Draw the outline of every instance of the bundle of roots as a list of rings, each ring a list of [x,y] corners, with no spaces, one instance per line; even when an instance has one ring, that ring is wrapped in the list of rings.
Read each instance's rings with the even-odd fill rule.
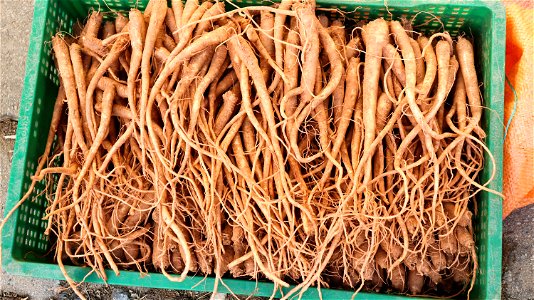
[[[300,295],[311,286],[446,296],[464,292],[474,285],[477,261],[472,221],[477,193],[488,188],[476,180],[484,165],[484,154],[494,160],[483,142],[485,134],[480,124],[483,109],[472,42],[460,36],[454,41],[446,31],[428,36],[413,31],[408,22],[379,19],[358,23],[322,16],[311,1],[284,0],[273,6],[251,6],[226,12],[224,3],[173,0],[170,8],[165,0],[151,0],[144,12],[134,9],[112,21],[104,21],[102,12],[92,12],[84,25],[76,23],[72,36],[55,35],[52,40],[53,53],[61,82],[44,153],[27,194],[20,203],[29,198],[37,181],[46,180],[48,234],[56,236],[55,258],[69,282],[78,293],[63,264],[85,265],[106,280],[105,269],[162,273],[172,281],[181,281],[192,274],[271,280],[276,288],[297,285],[282,297]]]

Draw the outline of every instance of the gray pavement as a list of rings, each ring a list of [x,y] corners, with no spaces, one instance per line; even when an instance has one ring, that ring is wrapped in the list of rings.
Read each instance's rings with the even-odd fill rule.
[[[502,281],[503,287],[503,298],[512,300],[530,299],[534,299],[534,204],[528,206],[515,211],[506,218],[503,225],[503,277]]]
[[[19,101],[23,84],[24,72],[24,64],[28,45],[33,9],[33,0],[0,0],[0,182],[0,221],[3,215],[3,210],[6,194],[17,119]],[[534,205],[515,211],[504,221],[503,254],[503,299],[534,299]],[[0,300],[9,299],[74,299],[72,294],[66,287],[65,283],[58,281],[34,279],[10,275],[0,272]],[[84,284],[80,288],[94,299],[203,299],[209,299],[209,295],[202,293],[121,287],[107,287],[102,285]]]

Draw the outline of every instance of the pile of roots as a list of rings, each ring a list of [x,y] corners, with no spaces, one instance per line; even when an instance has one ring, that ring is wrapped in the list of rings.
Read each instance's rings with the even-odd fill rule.
[[[134,9],[112,21],[103,21],[103,13],[92,12],[84,25],[76,23],[72,36],[56,35],[51,41],[61,84],[54,109],[47,145],[24,202],[40,179],[57,185],[47,184],[47,234],[57,235],[56,259],[73,288],[63,264],[87,265],[106,280],[105,268],[163,272],[171,281],[183,281],[190,274],[271,280],[277,288],[297,284],[284,298],[303,293],[309,286],[336,287],[417,294],[452,295],[473,287],[477,261],[472,222],[475,194],[488,188],[477,180],[485,153],[493,159],[483,142],[485,134],[480,124],[483,109],[472,42],[463,37],[453,40],[447,32],[426,36],[412,30],[407,22],[379,19],[354,24],[321,15],[314,2],[286,0],[272,6],[251,6],[226,12],[224,2],[173,1],[169,8],[166,0],[151,0],[144,12]]]

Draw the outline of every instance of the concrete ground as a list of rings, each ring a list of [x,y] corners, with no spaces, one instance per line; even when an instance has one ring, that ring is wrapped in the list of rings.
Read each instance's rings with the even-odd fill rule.
[[[0,221],[6,196],[19,104],[24,74],[24,66],[31,26],[33,0],[0,0],[0,138]],[[503,299],[534,299],[534,204],[513,213],[504,221],[503,240]],[[27,278],[0,273],[0,300],[9,299],[74,299],[71,292],[65,288],[65,282]],[[209,299],[210,294],[202,293],[121,287],[106,287],[102,285],[84,284],[80,287],[93,299],[112,299],[116,300],[139,299]]]

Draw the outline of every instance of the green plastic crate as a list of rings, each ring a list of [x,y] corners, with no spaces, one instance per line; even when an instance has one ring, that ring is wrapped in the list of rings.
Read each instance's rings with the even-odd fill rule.
[[[478,58],[477,64],[486,108],[482,124],[488,134],[486,142],[495,159],[496,165],[496,176],[488,187],[502,192],[502,164],[505,34],[505,12],[499,1],[408,1],[396,0],[380,1],[318,0],[318,6],[352,12],[355,19],[414,17],[414,25],[423,24],[417,30],[429,33],[445,29],[454,36],[461,34],[473,37]],[[59,30],[69,32],[75,20],[85,18],[91,8],[103,11],[116,10],[127,10],[132,7],[143,8],[148,0],[36,0],[29,49],[26,64],[26,72],[20,107],[20,113],[5,212],[9,211],[18,201],[27,189],[38,159],[43,152],[58,87],[57,72],[53,66],[50,38]],[[44,183],[40,183],[35,190],[31,200],[24,203],[6,224],[2,235],[3,249],[2,254],[3,268],[7,273],[60,280],[63,276],[58,266],[52,262],[50,251],[51,241],[43,233],[46,223],[42,218],[46,207],[46,200],[42,193]],[[502,205],[500,197],[482,191],[478,199],[478,212],[475,219],[475,226],[479,265],[475,288],[471,295],[472,299],[500,299],[501,289],[501,259]],[[169,282],[162,274],[152,273],[142,276],[138,272],[122,271],[119,277],[108,271],[108,284],[201,291],[213,291],[214,277],[189,277],[182,283]],[[273,283],[230,279],[224,279],[225,283],[235,294],[271,296],[273,289]],[[354,292],[322,288],[323,299],[350,299]],[[76,281],[82,281],[89,271],[86,267],[66,266],[67,272]],[[405,299],[405,296],[367,293],[361,292],[358,296],[365,299]],[[491,165],[488,158],[480,179],[485,182],[491,174]],[[304,294],[304,299],[315,299],[320,295],[314,287]],[[238,0],[234,3],[241,6],[258,4],[262,1],[248,0]],[[103,282],[94,273],[84,279],[89,282]],[[219,285],[219,292],[229,292],[224,286]]]

